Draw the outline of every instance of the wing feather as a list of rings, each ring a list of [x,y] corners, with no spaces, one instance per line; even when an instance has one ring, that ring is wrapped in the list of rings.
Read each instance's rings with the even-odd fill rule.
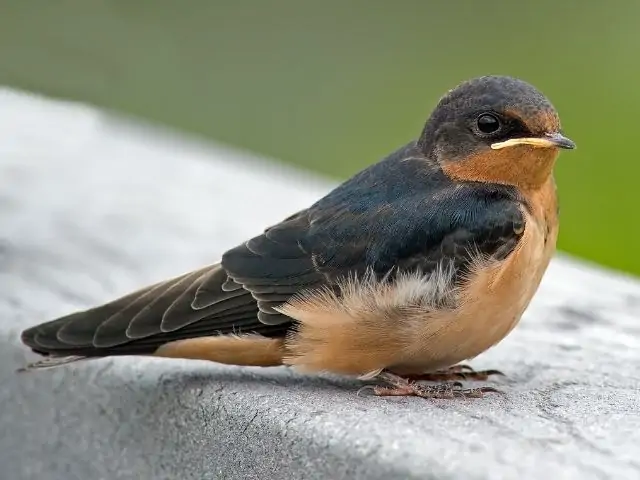
[[[523,229],[522,202],[513,188],[501,185],[455,183],[407,147],[350,179],[311,206],[266,229],[263,233],[224,253],[220,262],[144,288],[98,307],[59,318],[25,330],[21,340],[39,354],[97,356],[151,353],[165,342],[197,336],[254,333],[266,336],[285,336],[293,324],[293,320],[276,309],[294,296],[321,287],[334,289],[343,278],[372,273],[380,280],[393,281],[393,275],[418,270],[426,274],[448,261],[461,275],[476,254],[503,258],[513,250]]]

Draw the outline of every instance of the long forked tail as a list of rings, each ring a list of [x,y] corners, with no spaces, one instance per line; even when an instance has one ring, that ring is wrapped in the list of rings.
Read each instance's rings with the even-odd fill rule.
[[[45,369],[93,358],[127,355],[147,355],[177,358],[204,359],[224,363],[247,365],[273,365],[282,363],[282,341],[291,323],[267,325],[259,321],[257,301],[239,285],[233,285],[219,263],[144,288],[98,307],[78,312],[34,326],[22,332],[22,342],[36,353],[48,357],[23,367],[21,371]]]

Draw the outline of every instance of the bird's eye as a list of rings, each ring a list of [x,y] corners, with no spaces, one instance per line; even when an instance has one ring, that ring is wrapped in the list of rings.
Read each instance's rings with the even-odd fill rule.
[[[500,119],[496,116],[492,114],[486,113],[479,116],[476,121],[478,131],[484,135],[489,135],[497,133],[501,129],[502,125]]]

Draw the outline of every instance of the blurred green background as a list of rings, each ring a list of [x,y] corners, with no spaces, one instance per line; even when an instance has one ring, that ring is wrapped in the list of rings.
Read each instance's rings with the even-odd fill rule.
[[[634,0],[607,2],[528,2],[329,0],[312,2],[301,0],[82,0],[0,0],[0,83],[105,106],[265,154],[342,179],[417,136],[428,113],[444,92],[466,78],[491,73],[516,75],[531,82],[549,96],[561,113],[565,132],[578,143],[578,151],[562,154],[557,171],[562,210],[561,250],[640,275],[640,256],[637,252],[640,224],[637,212],[640,202],[640,162],[636,154],[640,100],[640,3]]]

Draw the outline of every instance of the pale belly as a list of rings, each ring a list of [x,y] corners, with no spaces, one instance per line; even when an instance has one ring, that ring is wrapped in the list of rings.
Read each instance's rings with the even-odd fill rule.
[[[448,313],[436,315],[425,315],[420,322],[415,322],[415,340],[407,349],[403,358],[390,369],[398,373],[415,373],[440,369],[473,358],[496,344],[509,334],[517,324],[536,292],[555,250],[557,231],[555,226],[547,231],[547,225],[529,218],[523,238],[512,254],[503,261],[481,268],[458,298],[459,307]]]

